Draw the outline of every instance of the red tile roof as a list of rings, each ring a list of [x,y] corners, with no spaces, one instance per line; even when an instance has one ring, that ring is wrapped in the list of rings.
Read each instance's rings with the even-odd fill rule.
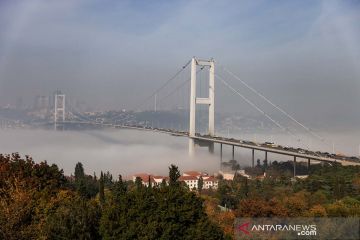
[[[154,180],[152,175],[150,174],[144,173],[141,173],[133,175],[133,177],[140,177],[142,181],[147,183],[149,179],[149,175],[151,179],[150,181],[153,182]]]
[[[192,180],[197,180],[199,179],[195,176],[180,176],[179,180],[181,181]]]
[[[200,176],[203,174],[201,172],[197,171],[187,171],[183,173],[183,175],[196,176]]]
[[[213,182],[218,181],[215,177],[211,176],[203,179],[204,182],[209,181],[207,182],[212,181]]]

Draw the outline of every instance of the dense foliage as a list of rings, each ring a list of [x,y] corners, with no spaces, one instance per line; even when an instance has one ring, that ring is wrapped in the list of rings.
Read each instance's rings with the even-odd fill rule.
[[[56,165],[49,165],[45,162],[36,163],[29,157],[23,159],[17,154],[10,155],[0,155],[0,239],[158,239],[224,239],[224,234],[220,227],[210,221],[205,211],[203,200],[178,182],[180,174],[176,166],[169,167],[169,184],[145,187],[140,183],[134,185],[122,180],[121,175],[117,181],[113,181],[109,173],[101,174],[99,179],[85,174],[82,164],[78,163],[75,167],[75,176],[66,178]]]
[[[164,182],[158,186],[144,186],[138,177],[135,182],[124,181],[120,175],[115,181],[109,172],[101,173],[99,178],[85,174],[83,165],[77,162],[73,176],[65,177],[62,171],[55,165],[50,165],[45,162],[35,163],[28,155],[23,159],[17,154],[0,155],[0,239],[169,239],[219,239],[230,238],[233,234],[233,225],[235,217],[321,217],[325,216],[334,217],[360,216],[360,167],[335,164],[312,165],[308,177],[303,179],[292,179],[293,165],[288,162],[273,162],[246,169],[251,176],[262,176],[249,179],[236,174],[234,181],[220,180],[218,190],[203,189],[203,180],[200,179],[199,192],[191,191],[178,180],[180,173],[177,167],[173,165],[169,167],[169,183]],[[303,166],[298,166],[304,173],[309,171]]]
[[[239,175],[235,176],[233,181],[220,180],[217,192],[209,191],[203,193],[207,206],[207,212],[227,233],[232,233],[232,228],[233,222],[236,217],[339,217],[360,216],[360,166],[342,166],[339,164],[321,164],[311,165],[309,176],[303,179],[299,178],[294,179],[292,176],[293,166],[291,162],[274,162],[268,166],[259,165],[254,168],[249,168],[247,172],[255,175],[263,175],[266,171],[266,177],[256,177],[248,179]],[[231,210],[221,212],[216,205],[221,205]],[[308,171],[304,166],[299,165],[303,172]]]

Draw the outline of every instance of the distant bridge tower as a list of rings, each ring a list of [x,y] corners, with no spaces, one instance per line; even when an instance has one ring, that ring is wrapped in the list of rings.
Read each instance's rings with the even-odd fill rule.
[[[215,114],[214,104],[215,94],[215,73],[214,69],[215,65],[213,59],[209,60],[203,60],[197,59],[193,56],[191,63],[191,78],[190,101],[190,113],[189,136],[189,155],[193,156],[195,152],[195,140],[191,137],[195,137],[196,131],[196,104],[203,104],[208,105],[209,109],[208,110],[208,133],[211,137],[215,135],[215,124],[214,120]],[[200,98],[196,96],[196,85],[197,66],[209,67],[209,93],[207,98]],[[212,152],[215,150],[213,144],[209,144],[209,151]]]
[[[196,129],[195,130],[196,116],[196,104],[204,104],[209,106],[209,110],[208,112],[209,116],[208,129],[208,133],[211,137],[215,135],[214,119],[215,112],[214,110],[215,84],[214,59],[208,60],[200,60],[193,57],[191,63],[191,79],[190,102],[190,113],[189,136],[191,137],[195,137]],[[209,93],[207,98],[200,98],[196,97],[196,75],[197,69],[196,71],[197,66],[209,66]]]
[[[65,94],[62,94],[58,92],[55,94],[54,107],[54,129],[57,130],[57,125],[59,120],[62,122],[66,121],[65,120]]]

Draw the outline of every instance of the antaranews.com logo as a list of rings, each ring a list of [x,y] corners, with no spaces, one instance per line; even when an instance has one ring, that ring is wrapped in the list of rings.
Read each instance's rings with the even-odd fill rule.
[[[247,235],[251,235],[250,232],[260,232],[269,231],[273,232],[280,231],[291,231],[296,232],[298,236],[316,236],[317,233],[315,224],[307,225],[302,225],[298,224],[296,225],[286,224],[280,225],[282,224],[273,225],[275,224],[252,224],[248,222],[238,226],[238,230],[242,232]]]
[[[348,239],[359,239],[359,218],[353,218],[240,218],[236,219],[234,227],[235,235],[236,239],[267,239],[271,238],[280,239]]]

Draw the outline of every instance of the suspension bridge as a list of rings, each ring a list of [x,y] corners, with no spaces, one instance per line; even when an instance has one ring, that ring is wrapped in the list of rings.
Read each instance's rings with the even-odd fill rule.
[[[72,108],[67,112],[73,116],[76,116],[76,120],[66,120],[65,102],[65,95],[60,93],[55,95],[54,128],[57,129],[61,126],[72,124],[82,124],[96,126],[129,129],[158,132],[171,134],[175,136],[189,137],[189,154],[193,156],[196,146],[207,146],[210,152],[214,152],[214,144],[220,145],[220,157],[222,160],[223,150],[223,145],[228,145],[232,147],[232,157],[234,160],[235,152],[235,147],[250,149],[252,158],[251,163],[254,167],[255,151],[259,151],[264,152],[265,161],[267,162],[269,153],[289,156],[293,159],[294,173],[294,177],[296,174],[296,163],[299,159],[307,161],[307,166],[310,167],[311,161],[316,161],[334,163],[340,163],[344,165],[360,165],[360,158],[335,154],[334,149],[332,153],[309,150],[309,146],[300,148],[277,145],[269,141],[264,143],[259,142],[220,136],[215,134],[215,84],[220,84],[232,94],[236,97],[241,99],[249,106],[264,117],[271,124],[286,134],[294,138],[299,138],[294,128],[286,126],[263,109],[260,105],[253,102],[243,93],[230,82],[227,78],[235,80],[251,93],[267,104],[299,128],[309,136],[324,144],[327,143],[325,139],[279,106],[266,97],[227,68],[217,63],[220,71],[215,73],[215,62],[213,59],[207,60],[199,59],[194,57],[187,62],[171,77],[158,88],[135,106],[133,106],[133,111],[140,111],[147,107],[153,108],[154,113],[166,108],[166,104],[172,105],[172,108],[168,106],[167,109],[188,109],[187,116],[189,120],[187,126],[187,130],[182,129],[168,128],[149,126],[148,124],[126,123],[126,117],[120,120],[120,125],[116,115],[104,121],[98,122],[79,112]],[[190,67],[190,77],[185,71]],[[171,97],[178,95],[177,99],[171,101]],[[202,133],[201,129],[206,129]],[[227,74],[225,78],[223,74]]]

